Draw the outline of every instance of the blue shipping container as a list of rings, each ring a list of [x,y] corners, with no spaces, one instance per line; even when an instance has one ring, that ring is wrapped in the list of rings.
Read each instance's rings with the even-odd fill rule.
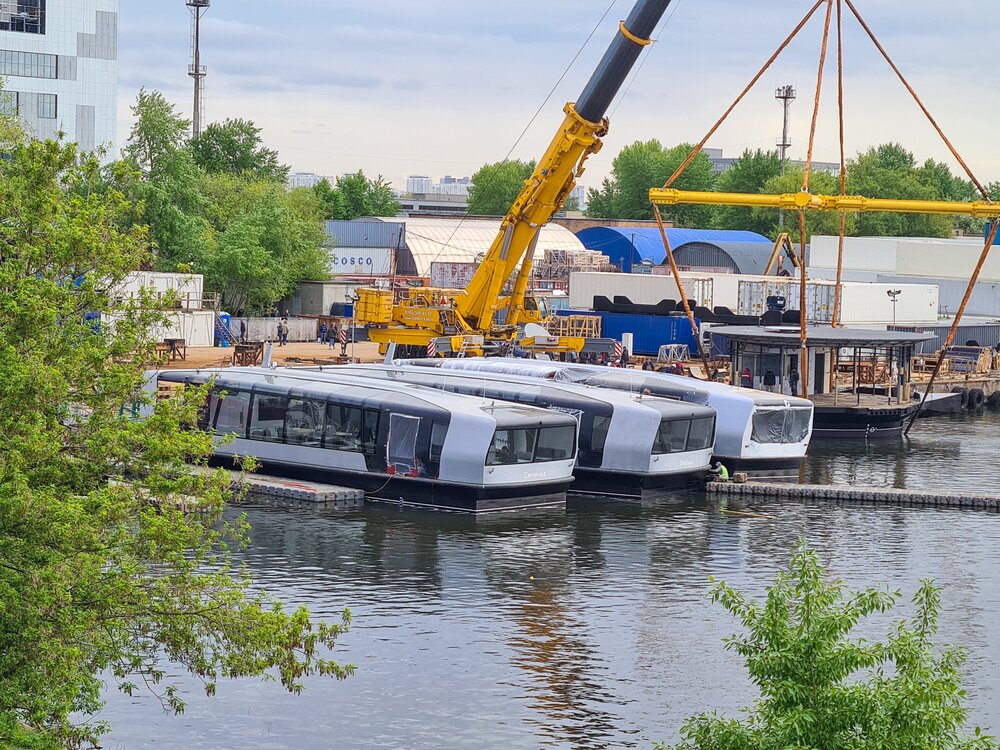
[[[623,333],[633,333],[633,354],[656,356],[661,345],[672,344],[687,344],[692,352],[698,352],[697,343],[687,317],[659,316],[622,313],[572,310],[558,310],[556,315],[588,315],[601,317],[601,336],[620,341]],[[700,329],[700,321],[696,320]]]

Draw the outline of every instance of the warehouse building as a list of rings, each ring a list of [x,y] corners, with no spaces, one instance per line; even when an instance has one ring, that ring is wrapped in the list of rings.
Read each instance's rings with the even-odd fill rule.
[[[669,228],[665,230],[676,261],[683,270],[756,275],[763,274],[774,245],[773,241],[762,235],[746,231]],[[622,272],[649,272],[666,262],[666,253],[659,228],[601,226],[578,231],[577,236],[586,248],[603,252]]]

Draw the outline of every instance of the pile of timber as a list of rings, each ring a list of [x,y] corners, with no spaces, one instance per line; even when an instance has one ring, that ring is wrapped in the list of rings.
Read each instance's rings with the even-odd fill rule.
[[[567,316],[555,316],[546,320],[546,328],[552,336],[587,338],[599,338],[601,334],[601,320],[600,316],[584,315],[571,315]]]
[[[543,260],[535,264],[534,272],[537,278],[559,280],[568,280],[570,273],[575,271],[598,272],[615,270],[607,256],[598,251],[586,249],[550,249],[545,250]]]

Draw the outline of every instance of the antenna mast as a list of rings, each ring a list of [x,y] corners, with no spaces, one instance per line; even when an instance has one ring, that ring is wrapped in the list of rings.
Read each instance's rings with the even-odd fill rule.
[[[200,63],[200,24],[201,18],[210,6],[211,0],[187,0],[186,4],[192,15],[192,63],[189,67],[189,75],[194,81],[194,100],[192,124],[192,138],[198,137],[202,131],[202,122],[204,107],[204,91],[203,80],[207,74],[207,68]]]

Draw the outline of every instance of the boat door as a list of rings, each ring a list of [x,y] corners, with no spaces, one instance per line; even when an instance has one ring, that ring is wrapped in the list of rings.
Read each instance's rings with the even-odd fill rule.
[[[413,476],[418,476],[418,467],[416,455],[417,437],[421,418],[397,414],[389,414],[389,429],[386,448],[387,468],[389,473]]]

